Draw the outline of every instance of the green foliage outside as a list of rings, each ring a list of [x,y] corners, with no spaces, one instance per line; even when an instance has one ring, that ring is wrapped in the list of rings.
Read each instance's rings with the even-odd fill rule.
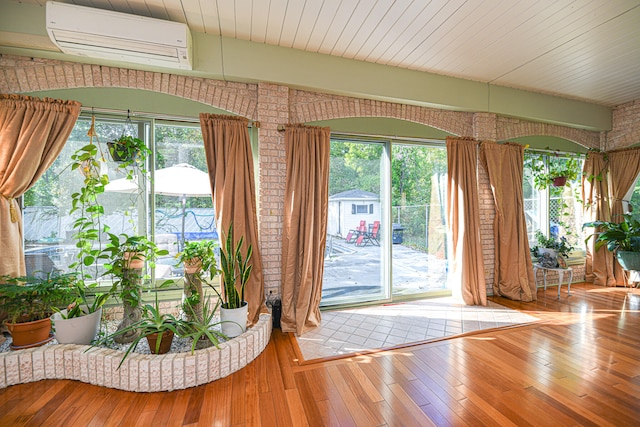
[[[426,249],[427,222],[428,216],[426,205],[432,204],[433,176],[445,177],[447,165],[445,149],[420,145],[394,144],[392,150],[391,178],[392,182],[392,219],[394,223],[400,222],[404,228],[404,244]],[[384,154],[384,145],[380,143],[359,142],[340,140],[331,140],[331,151],[329,194],[333,195],[344,191],[357,189],[380,194],[381,184],[381,159]],[[430,206],[428,212],[438,211],[440,207]]]

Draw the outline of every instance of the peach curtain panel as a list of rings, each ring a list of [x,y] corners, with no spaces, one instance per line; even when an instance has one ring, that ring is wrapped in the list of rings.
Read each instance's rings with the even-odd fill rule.
[[[609,221],[611,217],[610,206],[608,202],[608,175],[607,170],[608,166],[603,153],[597,152],[589,152],[586,157],[583,167],[582,180],[582,194],[584,217],[585,222],[598,221]],[[587,243],[585,265],[585,280],[601,286],[615,286],[613,268],[613,256],[604,246],[595,253],[595,238],[591,237]]]
[[[635,182],[640,172],[640,148],[632,148],[628,149],[608,152],[610,201],[611,217],[611,221],[621,222],[624,211],[623,200]],[[626,281],[624,273],[622,268],[614,257],[613,264],[613,280],[615,285],[624,285]]]
[[[467,305],[486,305],[486,290],[483,257],[480,236],[479,204],[477,172],[477,141],[466,138],[447,137],[446,143],[448,168],[447,181],[447,202],[446,207],[448,226],[452,239],[452,277],[454,286],[460,286],[462,298]]]
[[[319,305],[321,299],[328,212],[328,193],[330,150],[330,129],[300,125],[288,125],[285,132],[287,168],[285,194],[284,219],[282,243],[282,311],[281,324],[283,332],[294,332],[300,335],[309,330],[318,326],[321,320]]]
[[[480,157],[488,174],[495,205],[494,236],[494,282],[493,286],[494,294],[503,296],[510,299],[527,302],[537,300],[537,291],[534,279],[523,204],[523,179],[524,149],[522,145],[509,143],[499,144],[492,142],[483,142],[480,146]]]
[[[54,100],[47,98],[41,99],[18,95],[8,95],[2,94],[0,100],[0,275],[20,276],[26,274],[22,242],[23,238],[22,220],[16,199],[32,187],[57,158],[72,131],[80,112],[81,104],[75,101]]]
[[[252,324],[258,321],[259,314],[266,309],[265,304],[262,261],[258,235],[256,204],[256,195],[252,153],[248,129],[248,119],[240,117],[200,113],[200,120],[218,227],[221,242],[225,241],[230,224],[233,223],[235,241],[244,236],[243,251],[247,250],[248,244],[252,245],[253,253],[251,260],[253,270],[245,289],[245,298],[248,303],[248,319]]]

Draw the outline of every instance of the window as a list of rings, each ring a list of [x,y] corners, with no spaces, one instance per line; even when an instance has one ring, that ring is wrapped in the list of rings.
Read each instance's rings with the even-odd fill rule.
[[[580,174],[563,185],[555,185],[549,178],[555,175],[551,171],[564,167],[574,161],[576,170],[581,172],[583,159],[569,154],[545,153],[526,151],[523,178],[524,209],[530,247],[536,245],[536,230],[549,237],[566,237],[570,244],[577,250],[584,250],[584,241],[581,227],[583,222],[582,211],[582,205],[580,199]]]
[[[153,183],[146,189],[142,188],[143,196],[126,189],[107,190],[99,197],[105,209],[104,221],[112,233],[139,234],[154,238],[158,246],[171,254],[157,261],[156,277],[182,277],[182,271],[176,264],[175,254],[179,251],[182,239],[195,240],[217,238],[211,194],[194,194],[191,188],[192,182],[184,182],[185,194],[179,194],[155,187],[161,182],[152,179]],[[27,261],[27,273],[47,274],[52,271],[69,271],[68,266],[75,260],[76,252],[73,223],[76,214],[70,216],[71,194],[83,187],[83,177],[78,170],[70,170],[71,156],[75,151],[89,142],[87,132],[91,124],[91,117],[81,116],[60,155],[51,167],[23,197],[24,233],[25,257]],[[152,119],[137,119],[128,123],[124,118],[102,117],[96,119],[97,142],[103,154],[111,183],[124,179],[124,175],[108,155],[106,143],[125,132],[144,140],[155,155],[151,162],[157,171],[169,167],[186,164],[203,172],[208,183],[206,162],[200,128],[198,124],[158,122]],[[99,278],[105,270],[99,268],[91,273],[94,278]],[[180,173],[174,171],[171,178],[174,182],[180,179]],[[146,193],[155,190],[155,197],[149,197]]]

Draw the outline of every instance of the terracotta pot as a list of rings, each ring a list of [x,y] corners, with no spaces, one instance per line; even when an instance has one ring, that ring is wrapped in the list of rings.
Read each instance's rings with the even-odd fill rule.
[[[53,335],[51,332],[51,321],[50,317],[45,319],[30,322],[18,323],[12,323],[6,322],[6,325],[12,337],[12,343],[10,347],[13,350],[35,347],[40,346],[45,344],[53,339]]]
[[[125,252],[123,255],[124,263],[124,267],[130,269],[140,269],[144,268],[145,257],[141,253],[133,252]]]
[[[155,354],[163,354],[167,353],[170,349],[173,339],[174,334],[172,330],[168,330],[163,333],[159,349],[157,353],[155,352],[158,338],[159,334],[157,333],[151,334],[146,336],[151,352]]]
[[[200,259],[199,258],[196,258],[192,259],[186,260],[182,263],[184,264],[185,273],[189,274],[193,274],[199,272],[202,268],[202,263]]]
[[[557,187],[560,187],[565,186],[567,179],[568,178],[564,176],[560,176],[553,179],[553,185]]]

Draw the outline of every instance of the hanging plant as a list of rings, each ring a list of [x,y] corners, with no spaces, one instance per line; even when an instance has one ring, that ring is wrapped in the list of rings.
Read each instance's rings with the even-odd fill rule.
[[[542,190],[552,186],[559,187],[565,186],[567,181],[573,181],[577,179],[580,174],[580,164],[577,158],[573,156],[567,157],[561,157],[557,154],[554,156],[549,156],[546,163],[543,155],[536,157],[531,160],[530,167],[533,173],[534,183],[534,187],[539,190]]]
[[[122,163],[123,162],[133,162],[139,155],[141,151],[147,150],[146,144],[141,139],[128,135],[123,135],[113,141],[107,143],[111,157],[116,162]]]

